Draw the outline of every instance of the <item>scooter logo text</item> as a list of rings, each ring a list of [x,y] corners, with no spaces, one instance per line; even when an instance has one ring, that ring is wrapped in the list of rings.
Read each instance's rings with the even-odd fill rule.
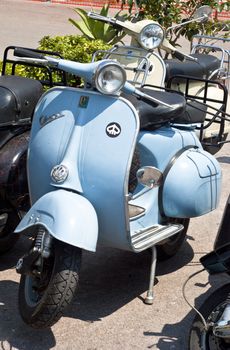
[[[106,128],[106,133],[108,136],[113,138],[119,136],[121,132],[121,127],[118,123],[114,122],[113,122],[109,124],[108,124]]]
[[[42,127],[55,120],[61,118],[65,116],[63,113],[58,113],[48,116],[42,115],[39,120],[40,122],[41,127]]]

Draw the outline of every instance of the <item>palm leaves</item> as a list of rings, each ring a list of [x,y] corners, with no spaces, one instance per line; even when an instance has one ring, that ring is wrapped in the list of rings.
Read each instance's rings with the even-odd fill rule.
[[[99,39],[106,43],[113,45],[121,41],[125,34],[121,31],[119,31],[111,26],[105,23],[92,19],[87,16],[87,11],[77,8],[73,10],[81,17],[81,21],[76,21],[70,18],[69,20],[84,36],[90,40],[94,40]],[[108,17],[109,4],[103,6],[100,12],[100,15]],[[116,18],[119,14],[119,11],[115,16]]]

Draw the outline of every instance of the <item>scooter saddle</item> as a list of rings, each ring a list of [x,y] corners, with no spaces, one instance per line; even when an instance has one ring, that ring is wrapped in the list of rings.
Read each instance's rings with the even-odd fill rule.
[[[131,102],[136,109],[139,115],[140,121],[140,129],[151,129],[159,127],[162,125],[171,121],[175,122],[178,117],[182,121],[186,111],[186,102],[185,98],[181,95],[177,93],[171,93],[171,92],[152,90],[154,89],[141,88],[140,90],[145,93],[171,106],[169,107],[164,105],[160,103],[155,107],[151,105],[136,98],[135,96],[123,94],[121,95]]]
[[[216,57],[206,54],[192,54],[191,56],[198,59],[196,61],[192,61],[186,60],[182,62],[176,59],[171,59],[165,60],[166,70],[166,82],[174,76],[179,75],[190,76],[204,79],[208,79],[211,74],[220,67],[220,60]],[[214,76],[212,79],[216,78]]]
[[[43,91],[42,85],[39,81],[32,79],[12,75],[6,76],[0,76],[0,127],[2,126],[21,125],[30,124],[34,109]]]

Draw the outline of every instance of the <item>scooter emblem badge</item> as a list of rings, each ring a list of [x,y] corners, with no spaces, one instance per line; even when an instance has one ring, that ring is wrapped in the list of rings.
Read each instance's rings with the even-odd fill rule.
[[[106,133],[108,136],[113,138],[119,136],[121,132],[121,127],[118,123],[114,122],[113,122],[109,124],[108,124],[106,128]]]
[[[57,183],[61,183],[65,181],[67,179],[68,175],[69,172],[67,167],[64,165],[60,164],[53,167],[51,171],[51,177],[53,181]]]

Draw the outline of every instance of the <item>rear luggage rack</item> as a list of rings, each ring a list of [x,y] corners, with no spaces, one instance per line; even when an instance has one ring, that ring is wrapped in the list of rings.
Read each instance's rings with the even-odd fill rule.
[[[51,51],[41,50],[15,46],[8,46],[5,50],[3,56],[3,61],[1,75],[16,75],[16,66],[32,67],[41,69],[44,73],[45,79],[32,78],[30,79],[35,79],[39,81],[44,86],[50,87],[57,86],[67,86],[67,77],[66,72],[59,69],[38,64],[31,63],[22,61],[19,57],[14,57],[13,55],[14,49],[18,48],[21,49],[28,49],[34,52],[40,53],[46,55],[53,56],[57,58],[63,58],[59,53]]]
[[[217,37],[205,35],[194,35],[192,39],[192,47],[191,54],[200,52],[207,53],[215,53],[220,59],[220,67],[217,73],[218,73],[218,79],[223,80],[225,80],[225,83],[228,89],[230,88],[230,50],[226,48],[228,44],[228,48],[230,44],[230,40],[229,38],[221,37]]]
[[[209,110],[206,113],[205,121],[198,126],[196,126],[196,129],[199,130],[199,137],[200,141],[205,148],[211,147],[218,147],[225,142],[225,128],[227,123],[229,123],[229,119],[226,116],[226,111],[228,99],[228,92],[227,87],[217,80],[203,79],[190,76],[180,75],[175,75],[168,80],[167,84],[167,88],[175,91],[183,93],[188,103],[190,101],[194,101],[198,102],[198,106],[194,107],[199,110],[199,103],[202,110],[202,106],[207,106]],[[205,130],[209,128],[212,124],[216,124],[218,127],[218,132],[213,136],[214,142],[210,138],[210,143],[206,141],[204,143],[204,134]],[[222,98],[216,98],[208,96],[208,89],[211,87],[215,87],[223,91]],[[193,84],[197,82],[201,82],[199,91],[195,94],[192,90]],[[180,90],[180,85],[183,86],[183,91]],[[215,107],[212,105],[215,104]]]

